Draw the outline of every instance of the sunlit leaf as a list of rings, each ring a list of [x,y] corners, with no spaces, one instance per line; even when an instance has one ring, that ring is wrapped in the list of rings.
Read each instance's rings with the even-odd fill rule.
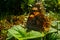
[[[57,22],[56,21],[52,21],[52,24],[50,25],[55,26],[57,25]]]
[[[22,28],[20,25],[16,25],[18,26],[15,26],[8,30],[8,33],[11,34],[10,36],[16,37],[15,38],[20,40],[20,39],[24,40],[22,39],[32,39],[40,37],[44,37],[46,35],[42,32],[33,31],[27,32],[26,33],[26,29]],[[11,37],[7,38],[8,39]],[[9,36],[10,35],[8,35],[8,36]]]
[[[51,27],[48,33],[52,33],[57,32],[57,30]]]
[[[31,39],[40,37],[44,37],[46,35],[42,32],[40,32],[34,31],[33,30],[27,33],[27,39]]]
[[[17,25],[8,30],[9,33],[14,37],[18,39],[22,38],[20,37],[25,37],[26,31],[26,30],[19,25],[20,26]]]

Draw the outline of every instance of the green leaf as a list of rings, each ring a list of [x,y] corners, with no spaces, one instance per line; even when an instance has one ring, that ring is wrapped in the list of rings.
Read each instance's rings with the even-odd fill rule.
[[[11,39],[13,36],[9,33],[6,35],[9,36],[5,39],[7,40]]]
[[[32,4],[34,4],[35,0],[28,0],[28,6],[32,7]]]
[[[60,29],[60,24],[58,24],[58,29]]]
[[[31,4],[36,0],[28,0],[28,3]]]
[[[56,21],[52,21],[52,26],[56,26],[57,24],[57,22]]]
[[[40,37],[44,37],[46,35],[42,32],[40,32],[34,31],[33,30],[27,33],[27,37],[25,38],[30,39],[32,39]]]
[[[19,40],[29,39],[40,38],[38,37],[43,37],[48,34],[51,33],[58,31],[57,30],[53,28],[50,28],[49,32],[46,34],[43,32],[33,31],[33,30],[29,32],[26,32],[26,28],[25,30],[22,26],[18,25],[16,26],[14,26],[10,29],[8,31],[9,34]]]
[[[50,28],[50,29],[48,33],[52,33],[57,32],[57,30],[51,27]]]
[[[18,39],[19,39],[26,36],[26,30],[19,25],[15,26],[14,26],[10,29],[8,31],[12,36]]]
[[[45,38],[47,40],[56,40],[57,39],[56,35],[57,37],[57,33],[50,33],[46,35]]]
[[[57,38],[60,39],[60,31],[58,31]]]
[[[26,29],[25,29],[19,25],[15,26],[12,27],[12,28],[8,30],[8,33],[12,35],[9,36],[12,36],[19,40],[30,39],[32,39],[40,37],[44,37],[46,35],[42,32],[33,31],[27,32],[26,33]],[[9,38],[8,37],[8,39],[9,39]]]
[[[58,4],[60,4],[60,0],[58,0]]]
[[[57,29],[50,27],[50,29],[47,33],[45,37],[46,40],[56,40],[57,38]]]

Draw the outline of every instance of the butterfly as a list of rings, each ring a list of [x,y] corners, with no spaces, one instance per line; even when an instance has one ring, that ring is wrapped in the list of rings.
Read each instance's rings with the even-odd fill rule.
[[[26,25],[27,29],[29,30],[42,31],[48,31],[49,29],[50,22],[48,17],[44,15],[44,13],[42,11],[41,4],[40,3],[36,3],[31,9],[31,12],[28,18]]]

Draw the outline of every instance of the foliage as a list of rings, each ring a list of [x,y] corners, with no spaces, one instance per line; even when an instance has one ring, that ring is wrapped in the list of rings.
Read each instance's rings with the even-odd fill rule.
[[[25,16],[27,16],[27,15],[24,15],[25,14],[29,13],[31,9],[31,7],[36,3],[36,0],[0,0],[0,19],[4,19],[0,21],[0,40],[5,40],[8,35],[8,37],[7,40],[11,39],[10,40],[17,40],[18,39],[18,40],[56,40],[56,39],[59,39],[60,40],[60,0],[42,0],[43,3],[47,13],[46,14],[52,20],[52,25],[51,25],[52,28],[50,30],[49,32],[37,32],[37,31],[30,31],[30,32],[26,32],[27,31],[27,29],[22,28],[25,25]],[[16,27],[16,26],[13,26],[13,25],[19,25],[19,26]],[[23,14],[23,18],[21,14]],[[20,23],[22,26],[20,26]],[[57,32],[55,30],[57,30]],[[7,32],[9,33],[7,34]],[[20,36],[21,38],[19,38]],[[16,16],[19,15],[19,16]],[[24,21],[24,22],[21,22]],[[15,20],[15,19],[17,19]],[[17,33],[15,34],[15,33]],[[20,18],[21,17],[21,18]],[[18,20],[19,19],[19,20]],[[27,19],[26,19],[27,20]],[[17,20],[17,21],[16,21]],[[12,28],[11,27],[12,27]],[[11,29],[10,28],[11,28]],[[20,28],[21,28],[21,29]],[[7,31],[8,30],[8,31]],[[46,34],[45,34],[46,33]]]
[[[50,0],[44,0],[44,4],[48,13],[48,11],[59,12],[60,9],[58,9],[58,5],[59,7],[58,2],[57,0],[52,0],[54,1]]]
[[[17,25],[8,30],[8,36],[7,40],[11,38],[10,36],[13,36],[14,37],[19,40],[22,39],[33,39],[31,38],[43,37],[44,35],[44,33],[42,33],[35,31],[26,32],[27,30],[23,28],[19,25]],[[10,34],[11,34],[12,35],[10,35]],[[41,36],[39,36],[39,35],[40,35]]]
[[[45,37],[46,34],[48,37],[48,33],[49,35],[52,34],[51,36],[54,35],[55,32],[57,32],[57,30],[53,28],[50,28],[50,31],[47,33],[34,31],[33,30],[29,32],[27,32],[27,29],[25,29],[19,25],[15,25],[17,26],[14,26],[10,29],[8,31],[8,35],[6,36],[8,36],[7,40],[11,39],[13,37],[19,40],[30,39],[40,38],[41,40],[41,37]]]
[[[0,8],[1,12],[0,10],[1,15],[0,16],[1,18],[0,19],[5,18],[3,17],[8,17],[10,15],[16,15],[25,14],[29,13],[29,12],[31,8],[34,4],[35,3],[38,1],[34,0],[26,0],[28,1],[24,0],[19,1],[21,0],[12,0],[14,1],[10,0],[2,0],[4,1],[0,1],[0,5],[1,3]],[[59,9],[60,11],[60,5],[59,7],[60,1],[58,0],[52,0],[54,1],[50,0],[42,0],[43,3],[47,12],[52,11],[58,13],[60,12]]]

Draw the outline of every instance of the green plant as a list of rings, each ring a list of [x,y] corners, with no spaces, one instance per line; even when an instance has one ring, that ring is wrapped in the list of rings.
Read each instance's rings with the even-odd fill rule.
[[[19,40],[30,39],[41,37],[42,37],[46,34],[35,31],[33,31],[33,30],[29,32],[26,32],[27,30],[23,28],[19,25],[15,26],[8,30],[8,36],[7,40],[13,37],[14,37]]]
[[[57,30],[53,28],[50,28],[50,31],[45,33],[46,32],[41,32],[33,31],[33,30],[29,32],[28,33],[26,28],[25,30],[22,26],[18,25],[15,25],[17,26],[14,26],[10,29],[8,31],[8,36],[7,34],[8,38],[5,40],[11,40],[9,39],[13,40],[11,38],[15,37],[14,38],[14,39],[21,40],[33,39],[37,39],[38,37],[38,40],[43,39],[44,36],[45,38],[47,34],[47,37],[49,33],[49,35],[52,34],[51,36],[54,35],[55,32],[57,32]]]

